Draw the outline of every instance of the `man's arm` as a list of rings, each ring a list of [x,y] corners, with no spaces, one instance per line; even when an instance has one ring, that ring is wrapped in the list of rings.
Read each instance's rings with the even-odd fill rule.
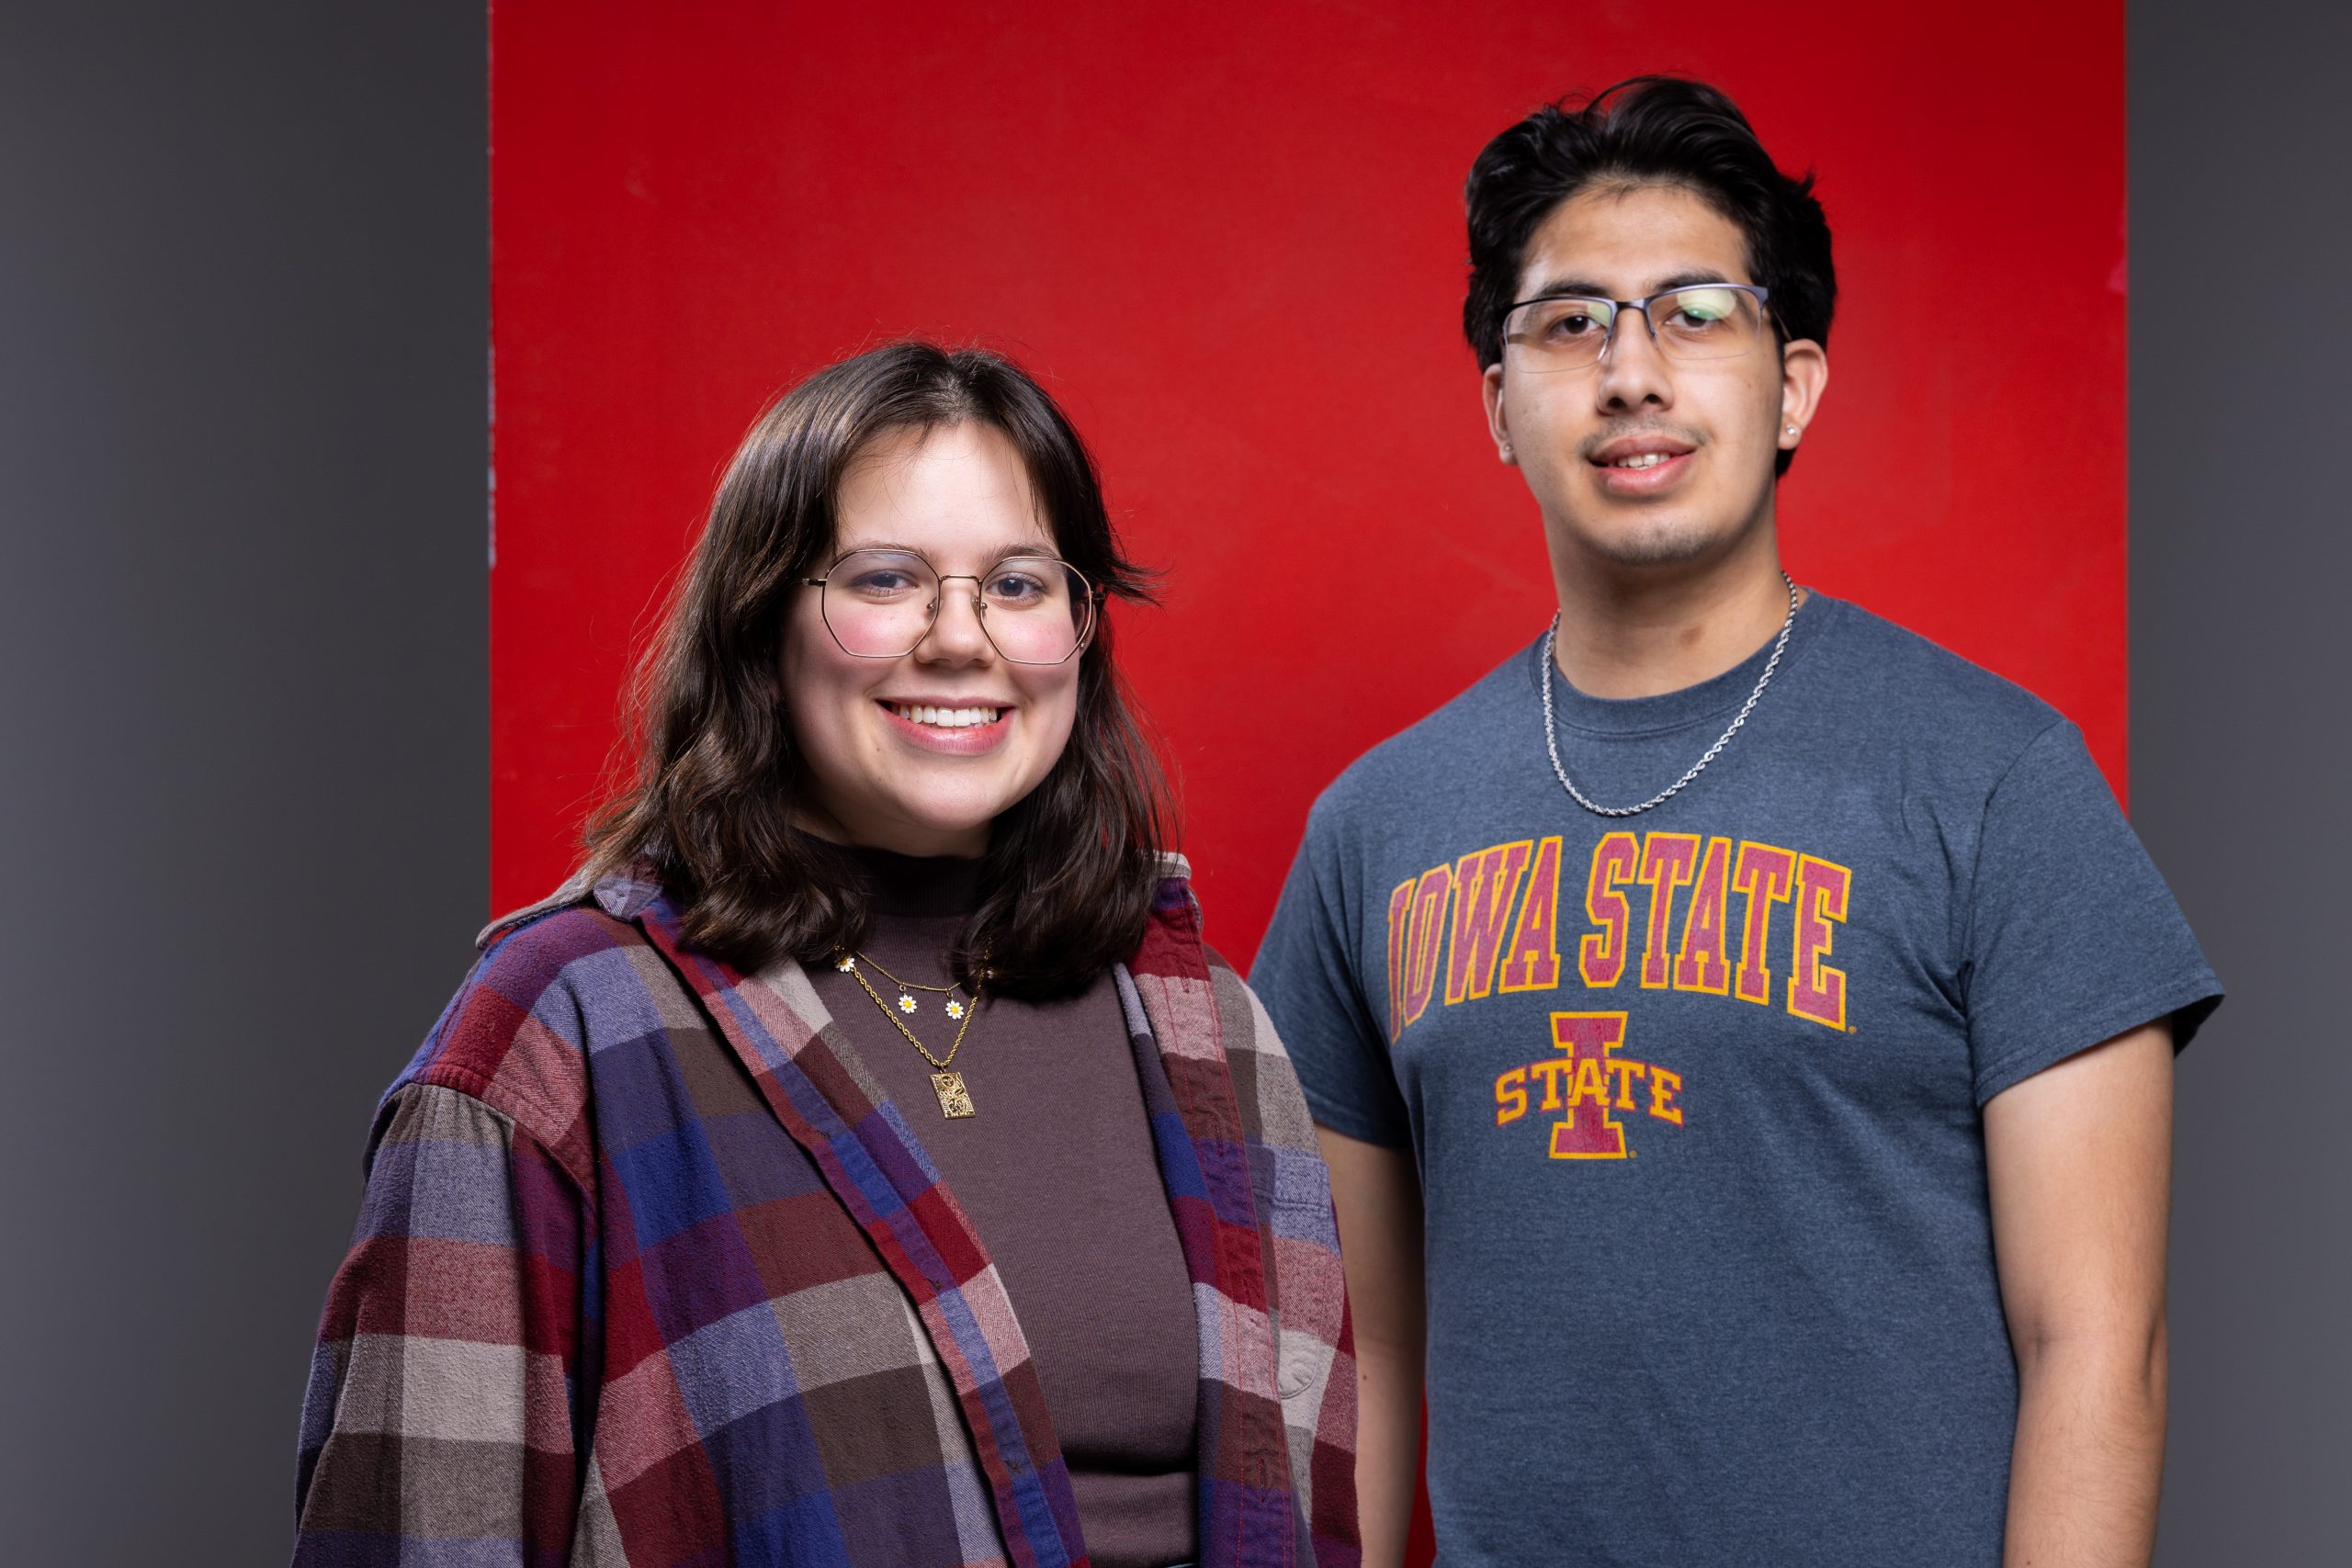
[[[2142,1027],[2043,1070],[1996,1096],[1984,1109],[1993,1232],[2002,1296],[2018,1370],[2020,1399],[2008,1494],[2005,1568],[2146,1568],[2153,1551],[2165,1438],[2166,1382],[2165,1280],[2173,1085],[2171,1026],[2163,1021]]]
[[[1411,1153],[1364,1142],[1317,1126],[1320,1146],[1329,1172],[1353,1325],[1359,1398],[1357,1483],[1363,1568],[1396,1568],[1401,1562],[1418,1487],[1423,1383],[1425,1315],[1421,1197]]]

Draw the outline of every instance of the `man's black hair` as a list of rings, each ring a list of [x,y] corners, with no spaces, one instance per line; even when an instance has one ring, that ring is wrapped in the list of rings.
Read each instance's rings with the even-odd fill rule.
[[[1495,137],[1476,157],[1464,186],[1471,272],[1464,310],[1464,330],[1483,370],[1501,360],[1503,315],[1516,297],[1527,240],[1560,204],[1589,186],[1671,186],[1689,190],[1740,229],[1751,280],[1767,288],[1777,343],[1806,338],[1826,348],[1837,295],[1830,231],[1809,174],[1798,180],[1781,173],[1737,107],[1720,90],[1695,80],[1653,75],[1632,78],[1583,99],[1545,106]],[[1784,473],[1793,454],[1782,451],[1777,468]]]

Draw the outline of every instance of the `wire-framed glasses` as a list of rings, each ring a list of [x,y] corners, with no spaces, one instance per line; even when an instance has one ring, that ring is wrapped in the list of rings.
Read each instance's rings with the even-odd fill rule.
[[[1507,306],[1503,325],[1504,359],[1507,369],[1541,373],[1583,368],[1601,360],[1626,310],[1640,311],[1655,344],[1667,358],[1680,361],[1724,359],[1744,355],[1766,335],[1765,310],[1770,290],[1760,285],[1706,283],[1665,290],[1641,299],[1621,300],[1565,295],[1541,297]]]
[[[1013,556],[1000,559],[980,574],[942,574],[921,554],[905,549],[866,548],[846,552],[832,562],[824,576],[803,579],[804,585],[820,587],[822,618],[842,651],[862,658],[899,658],[912,651],[930,632],[944,600],[944,583],[957,580],[975,583],[971,604],[984,633],[1000,656],[1015,664],[1054,665],[1065,662],[1088,644],[1102,593],[1069,563],[1051,556]]]

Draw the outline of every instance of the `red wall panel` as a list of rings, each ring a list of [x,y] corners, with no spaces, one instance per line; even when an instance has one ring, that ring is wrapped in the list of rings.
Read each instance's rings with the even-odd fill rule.
[[[1844,284],[1827,402],[1781,497],[1784,551],[1800,579],[1860,601],[2040,691],[2078,720],[2120,789],[2126,742],[2122,7],[1995,0],[1971,7],[1451,4],[885,6],[498,1],[492,21],[496,517],[492,596],[494,904],[524,902],[561,877],[611,754],[620,684],[734,443],[770,396],[832,357],[904,333],[988,342],[1046,376],[1096,447],[1131,549],[1170,572],[1164,611],[1117,610],[1123,657],[1178,766],[1212,939],[1239,962],[1253,952],[1313,794],[1355,753],[1439,703],[1539,630],[1550,609],[1537,521],[1519,477],[1493,462],[1458,321],[1464,254],[1458,186],[1483,140],[1539,101],[1645,70],[1693,73],[1728,88],[1785,166],[1818,169]]]

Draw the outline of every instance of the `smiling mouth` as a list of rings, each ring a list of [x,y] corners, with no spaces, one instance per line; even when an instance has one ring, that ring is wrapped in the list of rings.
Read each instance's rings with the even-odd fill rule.
[[[1003,710],[994,706],[949,707],[928,705],[885,704],[889,712],[910,723],[947,729],[983,727],[996,723]]]
[[[1621,458],[1600,465],[1611,468],[1638,470],[1655,467],[1681,455],[1660,452],[1647,452]]]

